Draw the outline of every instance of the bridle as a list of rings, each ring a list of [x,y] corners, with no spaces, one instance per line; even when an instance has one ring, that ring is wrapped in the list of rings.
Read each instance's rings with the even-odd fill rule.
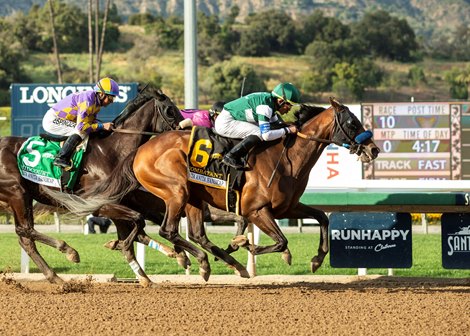
[[[329,144],[335,144],[335,145],[349,149],[351,154],[355,154],[359,155],[362,153],[363,147],[364,142],[371,138],[373,136],[372,132],[368,130],[361,133],[354,138],[350,136],[348,132],[344,129],[343,123],[341,123],[340,116],[345,109],[343,106],[343,109],[339,111],[334,110],[335,115],[334,120],[333,134],[332,139],[325,139],[307,135],[297,131],[297,136],[303,139]],[[338,132],[341,134],[342,138],[347,139],[347,142],[336,140]],[[351,119],[350,115],[348,119]]]

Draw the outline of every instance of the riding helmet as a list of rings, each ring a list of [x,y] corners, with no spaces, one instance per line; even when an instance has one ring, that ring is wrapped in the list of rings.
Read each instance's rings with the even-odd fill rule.
[[[300,102],[300,97],[301,95],[299,90],[291,83],[285,82],[286,83],[281,83],[276,86],[272,91],[272,95],[278,98],[280,98],[292,105],[299,104]]]
[[[214,103],[210,109],[209,108],[209,113],[212,118],[215,114],[216,115],[220,114],[224,107],[225,103],[226,102],[221,101],[217,101],[219,102]]]
[[[94,87],[94,91],[99,92],[106,93],[104,94],[115,96],[119,96],[119,86],[116,81],[108,77],[103,77],[105,78],[100,79]]]

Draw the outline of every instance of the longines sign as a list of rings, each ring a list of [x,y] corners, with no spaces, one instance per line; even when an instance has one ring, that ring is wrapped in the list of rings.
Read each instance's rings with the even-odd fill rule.
[[[51,106],[64,97],[74,92],[88,90],[93,88],[94,84],[55,84],[51,85],[47,84],[11,84],[11,91],[12,119],[12,135],[29,137],[30,136],[37,135],[44,131],[42,128],[42,118],[45,113]],[[120,88],[120,92],[119,96],[112,105],[101,110],[98,118],[103,121],[111,121],[123,110],[127,102],[137,95],[138,83],[119,83]]]
[[[408,268],[412,266],[412,241],[411,218],[410,214],[404,213],[393,213],[387,212],[383,213],[365,212],[347,212],[341,213],[332,213],[330,217],[330,243],[331,249],[330,262],[332,267],[343,268]]]

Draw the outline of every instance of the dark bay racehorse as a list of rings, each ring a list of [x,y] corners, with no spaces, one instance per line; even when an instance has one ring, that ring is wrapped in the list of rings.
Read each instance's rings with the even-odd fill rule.
[[[260,145],[251,152],[248,161],[250,167],[245,174],[245,182],[241,191],[240,214],[246,218],[274,240],[274,245],[253,247],[252,252],[256,254],[288,251],[286,238],[274,219],[289,218],[315,218],[319,221],[321,230],[318,254],[312,258],[311,267],[313,272],[320,267],[329,249],[328,242],[328,218],[323,212],[298,202],[307,185],[310,171],[327,145],[333,143],[349,147],[351,153],[359,156],[363,162],[369,162],[378,156],[379,149],[367,134],[359,120],[343,105],[334,99],[330,99],[331,107],[326,109],[314,106],[302,105],[298,114],[298,121],[301,131],[296,135],[288,135],[284,141],[278,141],[272,145],[268,144]],[[83,205],[83,208],[91,207],[93,202],[102,205],[119,199],[129,191],[141,185],[165,202],[166,210],[165,218],[159,234],[189,252],[199,261],[200,273],[206,281],[211,273],[206,254],[188,242],[179,235],[178,226],[180,218],[185,211],[189,224],[189,237],[205,249],[224,261],[240,275],[247,276],[246,269],[225,251],[214,245],[208,238],[202,224],[202,212],[204,201],[220,209],[225,209],[226,195],[224,190],[188,182],[187,165],[190,131],[172,131],[159,135],[140,147],[135,154],[132,166],[132,153],[114,172],[110,184],[86,194],[88,205]]]
[[[167,96],[158,91],[147,89],[127,105],[125,110],[114,120],[115,132],[103,136],[95,135],[90,137],[87,150],[83,163],[83,173],[79,179],[77,189],[79,194],[97,184],[106,184],[109,180],[109,176],[118,163],[126,158],[128,154],[150,139],[153,134],[175,129],[183,118],[176,106]],[[16,156],[21,146],[26,139],[21,137],[1,137],[0,142],[0,204],[14,215],[16,232],[19,237],[19,243],[50,282],[61,283],[62,281],[41,256],[37,250],[35,242],[37,241],[56,248],[65,254],[70,261],[79,262],[78,252],[63,241],[55,239],[39,232],[34,228],[33,209],[33,200],[49,205],[60,206],[44,192],[49,188],[22,178],[18,169]],[[161,213],[165,208],[163,202],[147,192],[136,190],[132,193],[125,196],[119,204],[111,204],[100,209],[94,214],[111,218],[117,227],[119,241],[112,242],[110,247],[120,249],[133,269],[144,284],[150,281],[136,261],[132,243],[135,239],[147,245],[152,242],[169,254],[175,254],[173,250],[150,239],[143,230],[145,224],[144,217],[159,224],[163,217]],[[180,250],[180,258],[186,259],[185,253]],[[148,211],[152,208],[161,211]],[[129,211],[128,207],[129,207],[136,211]]]

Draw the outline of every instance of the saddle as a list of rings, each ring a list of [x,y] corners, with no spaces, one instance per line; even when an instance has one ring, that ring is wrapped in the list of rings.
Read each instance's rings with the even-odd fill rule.
[[[200,184],[215,188],[226,190],[226,210],[233,213],[239,214],[239,201],[240,191],[245,181],[244,171],[234,169],[222,163],[222,159],[227,152],[236,144],[241,140],[226,138],[219,135],[210,128],[194,126],[192,129],[187,158],[188,174],[188,180],[194,183]]]
[[[17,155],[17,161],[19,170],[22,177],[35,183],[52,187],[59,188],[63,191],[69,192],[73,190],[79,175],[80,175],[84,149],[82,148],[75,152],[72,158],[73,166],[69,171],[64,171],[59,167],[53,165],[53,160],[59,151],[61,146],[60,142],[65,140],[68,137],[59,137],[46,134],[42,134],[39,136],[34,136],[29,138],[24,142]]]

